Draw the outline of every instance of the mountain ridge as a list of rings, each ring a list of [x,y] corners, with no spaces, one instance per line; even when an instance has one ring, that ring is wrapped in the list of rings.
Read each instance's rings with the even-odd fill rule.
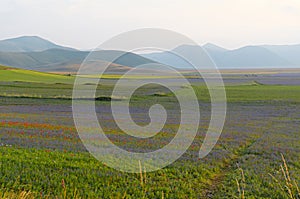
[[[191,64],[181,58],[174,55],[183,52],[191,57],[195,56],[199,56],[198,52],[204,52],[208,54],[218,68],[223,69],[276,68],[289,68],[300,67],[300,44],[286,45],[258,45],[246,46],[235,49],[227,49],[211,43],[208,43],[202,46],[184,45],[178,46],[171,51],[155,52],[144,54],[125,53],[125,55],[117,60],[110,60],[113,58],[124,53],[121,51],[110,51],[102,50],[93,52],[93,54],[99,62],[98,63],[103,65],[112,62],[117,66],[135,67],[142,64],[153,63],[161,63],[181,69],[192,69]],[[89,55],[90,51],[82,51],[67,47],[61,46],[37,36],[24,36],[15,38],[2,40],[0,42],[0,64],[27,69],[33,69],[43,71],[62,71],[64,70],[73,72],[77,70],[86,57]]]
[[[61,49],[49,49],[49,50],[37,52],[0,52],[0,64],[8,66],[16,67],[26,69],[30,69],[47,72],[48,71],[59,71],[74,72],[78,70],[81,64],[86,58],[90,52],[86,51],[73,51]],[[115,66],[133,67],[144,64],[150,63],[154,63],[154,61],[148,59],[138,55],[131,53],[127,52],[117,51],[109,50],[111,51],[97,51],[92,53],[93,58],[96,60],[99,66],[104,66],[111,63]],[[119,57],[117,56],[122,55],[117,60],[113,60],[114,57]]]
[[[241,68],[239,69],[248,68],[277,68],[281,67],[285,68],[292,67],[300,67],[300,45],[276,45],[246,46],[239,48],[231,50],[220,47],[214,44],[209,43],[202,46],[184,45],[179,46],[175,48],[168,52],[161,52],[145,54],[141,55],[148,58],[164,64],[173,66],[177,68],[194,68],[190,64],[186,62],[180,61],[178,57],[175,57],[172,52],[176,52],[180,49],[181,52],[190,52],[190,55],[192,55],[194,49],[199,52],[204,51],[209,55],[214,62],[218,68],[222,69]]]
[[[73,50],[75,51],[76,49],[68,47],[58,45],[54,43],[42,38],[38,36],[19,36],[21,37],[7,39],[3,40],[0,40],[0,51],[3,52],[34,52],[43,51],[51,49],[56,49]]]

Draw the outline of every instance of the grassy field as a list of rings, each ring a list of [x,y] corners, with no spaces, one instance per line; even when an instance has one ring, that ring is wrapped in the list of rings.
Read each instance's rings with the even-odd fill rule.
[[[39,72],[26,70],[19,69],[0,66],[0,81],[3,82],[34,82],[39,83],[50,84],[61,83],[70,84],[74,81],[74,77],[67,76],[63,75],[52,74]]]
[[[20,198],[24,195],[28,198],[210,198],[300,198],[296,184],[300,183],[300,140],[299,136],[300,86],[274,85],[262,85],[254,82],[247,85],[227,85],[228,110],[226,122],[220,140],[211,153],[203,159],[198,159],[198,151],[205,135],[210,117],[209,95],[205,86],[196,82],[193,87],[198,95],[202,115],[198,134],[188,151],[178,160],[168,167],[156,172],[146,172],[147,168],[142,167],[142,172],[138,174],[129,174],[117,171],[96,160],[86,151],[77,134],[72,117],[71,101],[72,91],[72,77],[48,74],[43,74],[25,71],[32,77],[31,82],[13,79],[15,71],[2,67],[0,71],[1,80],[0,87],[0,198]],[[162,104],[170,111],[171,116],[162,132],[153,140],[137,140],[123,135],[116,126],[109,112],[109,102],[99,100],[96,104],[99,121],[112,141],[118,146],[131,150],[147,150],[159,148],[172,139],[179,123],[175,115],[176,100],[168,91],[158,86],[153,85],[141,89],[134,95],[132,117],[139,121],[143,122],[147,116],[148,109],[155,101]],[[97,96],[109,96],[114,82],[107,79],[98,87]],[[286,167],[282,158],[281,153],[285,155]],[[88,89],[90,85],[83,85],[83,89]],[[184,92],[184,87],[177,91]]]
[[[234,85],[226,86],[227,100],[229,102],[261,102],[265,101],[272,102],[289,102],[291,103],[300,102],[300,86],[272,85],[260,85],[251,84],[247,85]],[[59,84],[61,83],[53,84],[38,83],[26,82],[0,82],[0,96],[7,97],[17,97],[40,98],[61,98],[72,99],[72,92],[73,84]],[[195,85],[194,89],[198,96],[199,100],[207,102],[210,101],[209,93],[205,85]],[[113,89],[113,85],[108,81],[108,82],[99,86],[97,92],[98,96],[110,96],[111,90]],[[142,98],[146,95],[151,95],[154,93],[164,93],[168,95],[168,91],[164,90],[158,86],[152,86],[151,89],[153,92],[146,93],[147,90],[150,90],[149,87],[145,88],[138,93],[137,95]],[[89,89],[92,87],[88,85],[82,85],[82,89]],[[183,88],[177,92],[185,92]]]

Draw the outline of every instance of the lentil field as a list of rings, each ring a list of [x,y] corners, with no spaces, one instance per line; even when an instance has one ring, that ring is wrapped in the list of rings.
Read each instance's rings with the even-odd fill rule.
[[[274,76],[276,84],[260,84],[254,79],[245,80],[245,76],[240,75],[231,81],[229,77],[225,79],[228,103],[228,110],[224,128],[221,136],[217,144],[207,157],[198,159],[198,152],[208,127],[211,112],[208,93],[205,86],[201,82],[193,81],[193,88],[197,92],[201,111],[201,121],[196,138],[188,150],[181,158],[171,165],[161,170],[154,172],[147,172],[147,168],[142,168],[141,174],[134,174],[124,173],[113,169],[98,161],[88,153],[81,141],[75,127],[72,115],[72,84],[66,83],[55,84],[50,79],[47,83],[37,82],[4,81],[0,82],[0,198],[17,198],[25,192],[24,198],[279,198],[300,198],[296,184],[300,185],[300,86],[293,81],[293,85],[286,84]],[[147,114],[150,106],[154,103],[160,103],[166,107],[170,115],[161,133],[149,140],[137,140],[122,134],[114,122],[110,112],[110,101],[103,97],[95,103],[99,121],[105,130],[108,136],[116,145],[129,151],[148,151],[160,148],[171,140],[175,135],[178,125],[178,115],[176,101],[172,95],[162,88],[151,86],[152,92],[148,92],[149,88],[141,89],[137,92],[132,101],[132,118],[138,123],[149,122]],[[98,89],[99,96],[107,96],[112,86],[108,78]],[[283,175],[280,165],[284,165],[281,154],[284,155],[289,172],[291,186],[285,183],[287,176]],[[271,82],[270,78],[264,82]]]

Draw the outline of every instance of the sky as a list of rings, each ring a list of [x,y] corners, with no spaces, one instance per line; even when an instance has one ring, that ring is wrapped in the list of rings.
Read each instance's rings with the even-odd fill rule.
[[[59,44],[82,49],[92,49],[108,39],[123,32],[141,28],[162,28],[176,31],[189,37],[200,44],[213,43],[229,49],[233,49],[248,45],[273,44],[300,44],[300,0],[0,0],[0,21],[1,27],[0,40],[10,38],[27,35],[34,35],[39,36]]]

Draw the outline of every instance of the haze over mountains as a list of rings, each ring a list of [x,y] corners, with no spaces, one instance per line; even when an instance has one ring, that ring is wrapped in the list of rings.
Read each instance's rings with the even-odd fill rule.
[[[207,44],[202,46],[207,52],[216,64],[218,68],[223,69],[232,69],[230,68],[238,69],[261,68],[289,68],[300,67],[300,45],[291,45],[257,46],[248,46],[233,50],[229,50],[220,47],[213,44]],[[161,52],[157,53],[144,54],[143,56],[156,61],[179,68],[193,68],[190,64],[177,57],[173,54],[169,52]],[[191,55],[198,48],[202,48],[199,46],[182,45],[172,50],[174,52],[190,52]]]
[[[38,37],[24,37],[0,41],[0,64],[3,65],[21,68],[41,71],[62,72],[76,72],[85,58],[89,55],[90,51],[81,51],[71,48],[63,47]],[[147,63],[153,63],[153,61],[133,53],[127,53],[123,55],[124,52],[118,51],[111,50],[107,51],[98,51],[93,53],[93,59],[97,61],[97,63],[103,65],[111,62],[112,58],[122,55],[122,56],[113,62],[112,66],[116,67],[116,70],[123,70],[124,68],[133,67]]]
[[[56,49],[71,50],[75,50],[75,49],[58,45],[46,40],[41,38],[37,36],[24,36],[16,38],[8,39],[0,41],[0,51],[3,52],[29,52],[42,51],[50,49]]]
[[[36,36],[26,36],[18,38],[5,40],[0,41],[0,64],[9,66],[42,71],[56,71],[73,72],[77,71],[80,65],[89,53],[89,51],[81,51],[71,48],[61,46]],[[233,68],[238,69],[261,68],[291,68],[300,67],[300,45],[274,45],[252,46],[248,46],[233,50],[229,50],[212,44],[207,44],[202,46],[211,57],[220,69],[229,69]],[[139,55],[132,53],[127,53],[112,63],[117,70],[130,67],[134,67],[143,64],[158,62],[178,68],[183,69],[190,69],[194,67],[180,58],[169,52],[158,52]],[[124,52],[111,50],[109,51],[98,51],[94,55],[99,64],[111,63],[111,58]],[[193,51],[197,50],[200,46],[181,45],[171,51],[177,52],[184,52],[194,56]]]

